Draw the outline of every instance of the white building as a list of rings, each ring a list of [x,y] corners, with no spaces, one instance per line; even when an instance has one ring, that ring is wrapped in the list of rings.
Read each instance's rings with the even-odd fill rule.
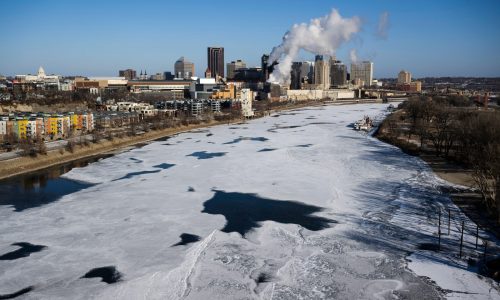
[[[253,97],[253,93],[254,92],[249,89],[246,88],[241,90],[240,95],[241,104],[242,114],[245,118],[254,116],[254,113],[252,107],[252,103],[254,96]]]
[[[61,84],[60,82],[60,90],[63,91],[73,91],[74,89],[74,81],[72,80],[66,79],[68,80],[64,80]]]
[[[7,133],[7,120],[0,120],[0,135],[6,135]]]
[[[27,124],[26,125],[26,135],[30,137],[35,137],[37,133],[36,128],[37,130],[36,120],[29,120]]]
[[[97,81],[102,82],[107,86],[126,86],[128,82],[128,80],[124,77],[89,77],[89,80],[92,81]]]
[[[61,76],[59,75],[46,75],[44,69],[40,66],[38,70],[37,75],[17,75],[15,76],[16,80],[17,80],[22,83],[42,83],[47,87],[49,86],[56,87],[59,91],[60,87],[60,80]]]
[[[358,82],[360,86],[370,86],[372,85],[373,77],[373,62],[367,61],[363,61],[363,62],[351,64],[351,70],[350,79],[354,82]]]
[[[287,90],[287,98],[290,100],[294,100],[298,101],[305,100],[314,100],[329,99],[333,100],[342,99],[354,99],[355,95],[354,91],[347,89],[332,89],[328,90],[316,89],[310,90]]]

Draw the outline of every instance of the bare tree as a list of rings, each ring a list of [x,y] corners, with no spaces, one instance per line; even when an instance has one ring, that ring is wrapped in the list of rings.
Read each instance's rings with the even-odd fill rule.
[[[45,142],[42,137],[41,134],[37,134],[37,136],[35,142],[36,152],[40,153],[38,154],[42,154],[46,155],[47,153],[47,148]]]
[[[496,210],[498,222],[500,222],[500,115],[497,111],[493,113],[477,114],[471,123],[474,129],[470,131],[471,147],[470,155],[469,159],[473,168],[473,176],[478,187],[482,195],[485,204],[490,211]]]

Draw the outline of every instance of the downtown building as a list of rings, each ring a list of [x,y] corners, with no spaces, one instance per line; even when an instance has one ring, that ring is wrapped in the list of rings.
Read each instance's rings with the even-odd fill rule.
[[[351,65],[351,69],[350,78],[351,80],[355,85],[368,87],[372,85],[373,81],[373,62],[367,61],[362,61],[364,62],[356,63],[352,63]]]
[[[136,78],[137,77],[137,73],[136,70],[131,69],[127,69],[125,70],[119,70],[119,77],[123,77],[128,80],[132,80]]]
[[[174,74],[175,78],[188,80],[195,75],[195,68],[194,63],[191,62],[185,59],[185,57],[181,57],[175,62],[174,67]]]
[[[226,66],[227,70],[227,78],[228,80],[232,80],[235,78],[236,72],[237,70],[246,68],[246,64],[244,61],[240,60],[236,60],[226,64],[228,65]]]
[[[331,61],[330,70],[330,81],[331,87],[336,88],[340,88],[344,87],[348,84],[347,79],[347,66],[340,61],[336,60],[332,60],[334,61]]]
[[[211,72],[212,77],[217,79],[220,78],[224,78],[224,48],[222,47],[208,47],[207,50],[207,71]]]
[[[330,60],[321,55],[316,55],[315,59],[314,76],[314,83],[318,89],[324,90],[328,90],[330,87]]]

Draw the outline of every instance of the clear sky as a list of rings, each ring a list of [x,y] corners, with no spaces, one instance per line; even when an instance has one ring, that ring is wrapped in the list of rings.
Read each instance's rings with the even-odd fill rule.
[[[349,62],[348,50],[357,49],[359,59],[368,59],[374,61],[375,77],[396,77],[399,70],[408,69],[415,77],[432,76],[500,76],[500,0],[476,1],[446,0],[401,1],[397,0],[363,1],[292,0],[212,1],[132,1],[90,0],[80,1],[19,0],[0,2],[0,74],[9,75],[33,73],[42,65],[48,74],[100,76],[116,76],[119,69],[132,68],[137,70],[146,69],[149,74],[173,70],[173,64],[182,55],[195,63],[196,73],[201,76],[207,67],[206,46],[219,45],[225,47],[225,62],[241,58],[250,66],[260,65],[260,56],[279,44],[284,33],[295,23],[309,22],[310,19],[326,15],[335,7],[343,17],[359,16],[363,21],[363,29],[354,40],[339,49],[337,58]],[[386,40],[375,35],[380,14],[385,12],[390,16]],[[301,59],[312,59],[311,54],[303,53]]]

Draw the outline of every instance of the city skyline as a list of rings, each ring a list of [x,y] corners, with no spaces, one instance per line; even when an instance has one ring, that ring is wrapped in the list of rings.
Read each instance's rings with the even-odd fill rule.
[[[49,2],[22,1],[5,3],[0,23],[5,28],[11,28],[5,38],[0,53],[0,74],[12,76],[18,74],[34,73],[42,65],[49,74],[97,76],[116,76],[118,71],[130,68],[138,71],[145,70],[152,74],[167,71],[174,72],[174,62],[182,56],[196,64],[196,76],[202,76],[207,67],[206,55],[207,47],[218,46],[225,48],[225,63],[241,59],[250,67],[259,66],[262,54],[268,53],[280,43],[284,34],[295,24],[307,23],[312,19],[327,14],[333,9],[337,9],[343,17],[359,17],[363,28],[353,39],[338,49],[336,58],[350,65],[350,51],[356,49],[359,60],[370,60],[374,62],[374,78],[395,77],[401,69],[409,70],[414,77],[435,76],[467,76],[490,77],[499,76],[500,62],[497,58],[500,48],[500,42],[496,38],[500,22],[496,17],[500,4],[495,1],[484,1],[479,4],[466,1],[442,1],[435,3],[428,1],[417,7],[409,3],[386,2],[358,3],[320,1],[313,3],[274,1],[270,3],[263,2],[239,3],[236,7],[227,1],[219,2],[216,8],[206,3],[186,1],[181,4],[150,1],[139,4],[133,1],[90,2],[100,5],[98,11],[93,4],[75,9],[74,4],[55,1]],[[301,51],[297,60],[314,60],[314,54]],[[229,18],[234,9],[238,11],[237,18]],[[219,13],[222,18],[207,19],[215,13]]]

